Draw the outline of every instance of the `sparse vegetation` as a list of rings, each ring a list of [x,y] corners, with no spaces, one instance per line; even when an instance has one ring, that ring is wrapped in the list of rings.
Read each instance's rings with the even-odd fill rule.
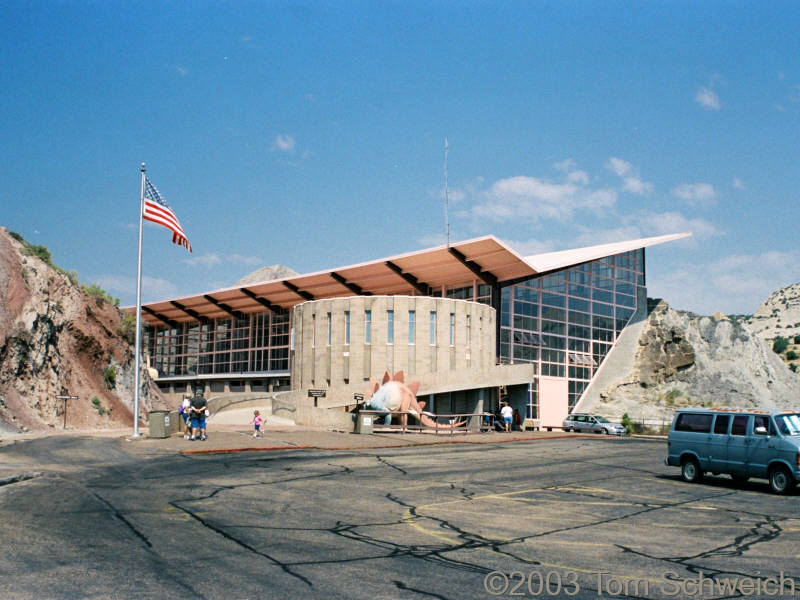
[[[664,399],[665,403],[669,406],[673,406],[676,400],[682,395],[682,391],[678,389],[674,388],[664,394]]]
[[[116,370],[114,365],[109,365],[104,372],[104,380],[108,389],[112,389],[115,387],[116,379]]]
[[[773,346],[772,348],[775,353],[780,354],[787,350],[788,345],[788,341],[786,338],[779,336],[773,342]]]
[[[81,290],[90,297],[94,298],[97,305],[102,307],[106,302],[118,307],[120,302],[119,299],[112,296],[95,283],[93,283],[87,286],[85,285],[81,286]]]
[[[103,416],[102,415],[106,414],[110,415],[112,411],[112,408],[106,408],[102,406],[100,399],[95,395],[91,400],[93,407],[97,410],[99,415]]]
[[[119,327],[119,333],[131,344],[135,344],[136,328],[136,318],[133,314],[126,313],[121,314],[121,323]]]

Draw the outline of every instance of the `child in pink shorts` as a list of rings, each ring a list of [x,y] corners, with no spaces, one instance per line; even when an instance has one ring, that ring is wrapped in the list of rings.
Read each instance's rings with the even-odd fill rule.
[[[254,417],[252,422],[254,425],[254,432],[253,437],[258,437],[259,435],[260,427],[262,422],[262,418],[258,410],[254,410]]]

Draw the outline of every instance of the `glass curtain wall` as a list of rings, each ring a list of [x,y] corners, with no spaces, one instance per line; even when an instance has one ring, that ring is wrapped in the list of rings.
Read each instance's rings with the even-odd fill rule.
[[[159,327],[146,327],[144,343],[151,356],[151,366],[156,369],[161,377],[236,373],[285,372],[289,370],[289,315],[266,312],[247,315],[242,318],[221,318],[207,324],[198,322],[183,324],[177,328]]]
[[[536,364],[539,375],[568,378],[569,408],[572,409],[588,386],[591,379],[636,310],[637,286],[644,286],[644,250],[640,249],[587,263],[504,287],[501,291],[500,361],[506,363],[527,362]]]

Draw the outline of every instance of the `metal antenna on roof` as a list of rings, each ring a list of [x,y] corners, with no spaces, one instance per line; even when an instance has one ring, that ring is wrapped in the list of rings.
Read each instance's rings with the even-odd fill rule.
[[[445,186],[444,190],[445,200],[445,209],[446,231],[446,237],[447,247],[450,248],[450,234],[449,211],[449,201],[448,178],[448,153],[449,147],[447,138],[445,136],[445,157],[444,170]]]

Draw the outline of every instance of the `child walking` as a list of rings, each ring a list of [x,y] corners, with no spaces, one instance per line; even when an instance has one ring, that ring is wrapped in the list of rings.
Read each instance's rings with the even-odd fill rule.
[[[254,427],[254,432],[253,437],[259,437],[260,426],[262,422],[262,418],[258,410],[254,410],[254,417],[252,421]]]

